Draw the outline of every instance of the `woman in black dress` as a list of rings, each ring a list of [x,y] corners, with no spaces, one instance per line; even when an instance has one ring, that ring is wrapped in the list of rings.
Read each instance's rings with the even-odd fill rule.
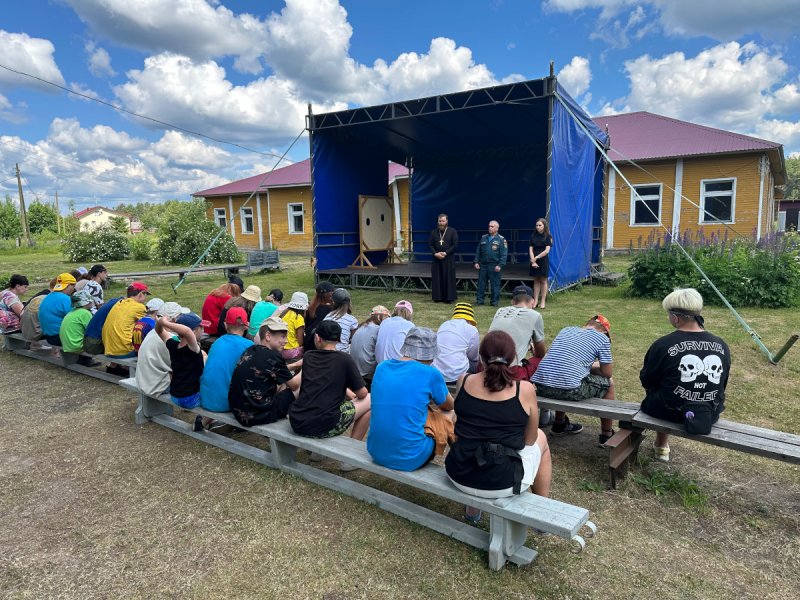
[[[543,217],[536,221],[535,230],[530,239],[529,256],[531,264],[529,273],[533,280],[533,308],[538,307],[542,309],[546,308],[546,299],[548,291],[549,261],[548,256],[553,244],[553,240],[546,221]]]

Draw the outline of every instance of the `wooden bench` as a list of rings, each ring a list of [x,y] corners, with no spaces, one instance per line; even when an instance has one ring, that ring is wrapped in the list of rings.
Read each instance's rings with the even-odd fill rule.
[[[116,280],[133,279],[177,275],[179,279],[183,279],[190,270],[185,267],[180,268],[154,271],[143,271],[124,273],[114,273],[108,275],[108,280]],[[229,264],[225,265],[206,265],[197,267],[191,270],[191,273],[206,273],[216,271],[222,271],[227,279],[230,275],[238,274],[241,269],[247,269],[250,274],[249,264]]]
[[[279,252],[276,250],[271,250],[267,251],[254,251],[247,254],[247,268],[249,273],[254,269],[258,271],[269,270],[280,270],[280,265]]]
[[[371,460],[364,443],[344,436],[326,439],[316,439],[295,435],[286,419],[273,424],[246,428],[240,425],[230,413],[209,412],[200,408],[189,411],[251,432],[269,439],[271,452],[209,431],[193,432],[193,425],[173,416],[174,406],[167,395],[157,398],[147,396],[139,390],[134,379],[124,379],[118,383],[138,396],[139,402],[136,412],[136,423],[141,424],[151,421],[256,462],[285,472],[375,505],[387,511],[488,552],[490,569],[501,570],[508,561],[521,565],[531,563],[537,555],[536,550],[525,546],[530,527],[571,541],[579,553],[586,545],[581,533],[591,538],[596,530],[586,509],[529,493],[496,500],[481,499],[462,493],[452,485],[441,466],[432,463],[414,472],[395,471],[378,465]],[[485,531],[369,486],[297,461],[297,450],[314,452],[334,460],[343,461],[372,473],[455,502],[477,507],[489,514],[490,532]]]
[[[693,435],[686,432],[681,424],[654,418],[640,411],[640,404],[595,398],[582,401],[561,401],[539,396],[539,407],[602,418],[619,419],[620,429],[603,445],[610,450],[609,467],[612,488],[616,487],[617,479],[624,476],[627,471],[631,458],[636,456],[645,430],[659,431],[697,441],[796,464],[800,463],[800,436],[719,419],[708,435]]]
[[[59,357],[53,356],[49,350],[33,350],[29,348],[29,342],[19,333],[5,334],[7,349],[15,354],[31,358],[112,383],[118,383],[123,377],[77,363],[79,356],[85,356],[97,360],[119,364],[129,368],[130,376],[135,378],[137,362],[137,358],[119,358],[102,355],[93,355],[86,353],[77,354],[61,352]]]

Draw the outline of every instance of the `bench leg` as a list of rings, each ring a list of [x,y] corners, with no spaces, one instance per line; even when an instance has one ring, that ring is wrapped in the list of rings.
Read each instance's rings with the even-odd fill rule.
[[[624,479],[627,473],[631,457],[635,457],[638,452],[642,437],[642,430],[630,429],[620,429],[612,438],[607,441],[605,445],[611,449],[609,460],[609,469],[612,489],[616,489],[618,479]]]
[[[153,417],[158,415],[165,414],[171,416],[173,415],[173,407],[170,405],[142,394],[139,394],[139,404],[135,412],[135,424],[140,425],[145,423]]]
[[[490,569],[497,571],[502,569],[509,560],[519,565],[528,564],[534,560],[537,554],[535,550],[524,546],[528,533],[528,527],[519,523],[494,515],[490,513],[490,535],[488,555]]]
[[[274,439],[270,439],[271,451],[272,455],[276,458],[277,466],[280,468],[286,466],[291,466],[295,464],[297,448],[288,444],[278,441]]]

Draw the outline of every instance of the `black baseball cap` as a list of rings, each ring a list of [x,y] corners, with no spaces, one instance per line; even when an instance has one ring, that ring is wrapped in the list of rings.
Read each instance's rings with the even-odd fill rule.
[[[532,297],[533,293],[532,289],[528,286],[523,284],[524,285],[519,285],[514,288],[512,292],[512,296],[519,296],[526,295]]]
[[[327,319],[317,325],[315,332],[322,340],[330,342],[338,342],[341,338],[341,326],[335,321]]]

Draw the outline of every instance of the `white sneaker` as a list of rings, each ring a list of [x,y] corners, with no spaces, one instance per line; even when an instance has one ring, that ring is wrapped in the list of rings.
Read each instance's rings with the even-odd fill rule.
[[[654,458],[659,461],[664,462],[669,462],[670,458],[670,446],[663,447],[659,447],[654,445],[653,448],[654,454]]]

